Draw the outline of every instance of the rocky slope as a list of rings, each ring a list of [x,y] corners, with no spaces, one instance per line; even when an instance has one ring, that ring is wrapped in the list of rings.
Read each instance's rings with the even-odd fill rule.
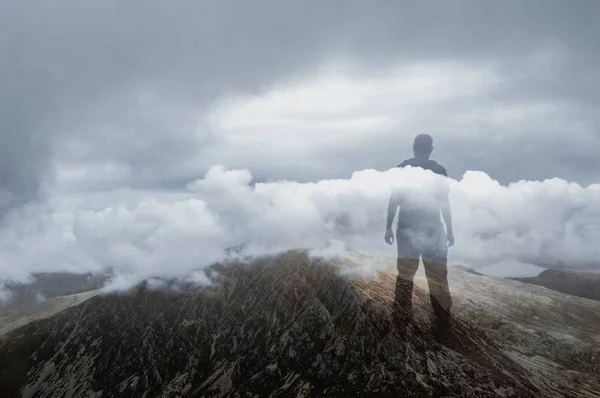
[[[600,301],[600,274],[598,273],[577,271],[549,269],[542,272],[537,277],[517,278],[514,279],[544,287],[565,293],[577,296]]]
[[[598,303],[515,281],[486,277],[452,268],[450,278],[456,318],[456,338],[441,344],[433,338],[429,321],[430,310],[424,277],[419,271],[414,295],[415,317],[406,334],[400,332],[392,321],[391,308],[396,274],[394,257],[374,257],[351,252],[335,260],[315,260],[298,251],[244,265],[215,265],[219,280],[210,288],[180,288],[176,291],[154,290],[141,286],[129,293],[97,296],[46,319],[34,321],[5,335],[0,345],[0,397],[64,397],[293,396],[515,397],[562,396],[600,397],[600,338],[596,333],[600,326],[600,307]]]

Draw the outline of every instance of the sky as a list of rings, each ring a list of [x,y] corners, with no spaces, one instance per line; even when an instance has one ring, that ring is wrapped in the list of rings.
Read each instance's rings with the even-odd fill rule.
[[[494,274],[533,273],[540,265],[592,269],[598,265],[591,237],[597,236],[598,174],[600,158],[599,104],[600,100],[599,3],[593,0],[476,2],[464,1],[253,1],[96,1],[57,0],[51,3],[3,0],[0,15],[0,246],[2,254],[0,280],[22,279],[35,270],[87,270],[110,267],[145,276],[165,268],[182,252],[188,254],[185,269],[218,257],[222,246],[251,236],[274,247],[312,243],[290,231],[303,231],[302,222],[326,232],[327,219],[292,218],[331,204],[310,199],[322,191],[335,200],[350,196],[348,205],[371,210],[339,239],[350,241],[362,230],[361,243],[384,233],[373,225],[384,224],[386,200],[383,186],[356,186],[354,196],[335,191],[339,184],[353,186],[361,172],[386,180],[385,172],[410,156],[412,140],[418,132],[435,137],[433,158],[445,166],[457,192],[452,199],[456,208],[454,261],[488,268]],[[205,197],[202,180],[214,181],[216,176],[231,184],[210,200]],[[245,202],[264,200],[273,212],[271,221]],[[260,189],[289,198],[285,203],[255,197]],[[297,197],[289,192],[291,183],[313,193]],[[517,238],[501,240],[503,229],[515,231]],[[160,242],[156,248],[143,246],[151,236]],[[242,204],[225,199],[239,193]],[[121,245],[119,255],[110,254],[112,246]],[[213,247],[216,254],[207,254],[203,247]],[[530,236],[543,250],[521,236]],[[275,223],[291,217],[285,226]],[[488,217],[473,216],[486,210]]]

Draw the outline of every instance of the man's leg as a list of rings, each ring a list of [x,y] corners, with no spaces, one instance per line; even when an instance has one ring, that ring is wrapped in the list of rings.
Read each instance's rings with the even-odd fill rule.
[[[398,272],[396,281],[395,292],[395,298],[393,308],[393,316],[397,326],[404,327],[409,323],[412,318],[412,294],[414,281],[414,277],[417,271],[419,263],[419,253],[411,242],[409,234],[398,231],[396,235],[397,245],[398,250],[397,265]]]
[[[445,236],[441,236],[433,242],[430,250],[422,256],[429,288],[431,301],[437,321],[444,325],[449,324],[451,317],[451,313],[452,299],[450,294],[447,276],[447,250],[445,242]]]

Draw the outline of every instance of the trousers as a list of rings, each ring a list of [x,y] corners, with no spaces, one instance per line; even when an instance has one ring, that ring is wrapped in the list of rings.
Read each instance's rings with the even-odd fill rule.
[[[430,298],[436,321],[449,322],[452,300],[449,290],[447,275],[447,251],[446,235],[443,228],[440,224],[439,226],[418,227],[408,228],[404,227],[397,230],[396,235],[396,240],[398,252],[397,264],[398,272],[395,289],[394,314],[397,322],[406,323],[412,319],[412,294],[414,282],[414,277],[418,269],[420,258],[423,262],[430,294]]]

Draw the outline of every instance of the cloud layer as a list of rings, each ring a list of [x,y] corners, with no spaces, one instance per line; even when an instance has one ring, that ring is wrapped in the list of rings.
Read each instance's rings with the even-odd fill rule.
[[[387,202],[391,188],[420,193],[425,198],[441,177],[420,169],[366,170],[355,172],[350,179],[324,180],[314,183],[283,181],[254,183],[248,170],[229,170],[222,166],[213,166],[203,178],[188,184],[189,192],[177,197],[154,199],[150,197],[126,205],[117,201],[111,206],[101,209],[90,209],[63,201],[43,207],[32,206],[11,215],[11,227],[0,232],[0,249],[3,253],[0,279],[26,281],[30,272],[53,271],[97,272],[109,269],[118,274],[118,283],[123,286],[151,277],[190,278],[191,273],[223,258],[226,248],[245,243],[247,252],[255,255],[296,248],[321,248],[341,243],[346,248],[394,256],[395,249],[383,243]],[[583,187],[557,178],[540,182],[526,181],[504,186],[480,172],[467,172],[459,181],[449,179],[456,243],[450,251],[450,263],[464,265],[498,275],[520,275],[533,273],[531,265],[577,269],[599,269],[600,248],[595,244],[600,238],[600,186]]]

